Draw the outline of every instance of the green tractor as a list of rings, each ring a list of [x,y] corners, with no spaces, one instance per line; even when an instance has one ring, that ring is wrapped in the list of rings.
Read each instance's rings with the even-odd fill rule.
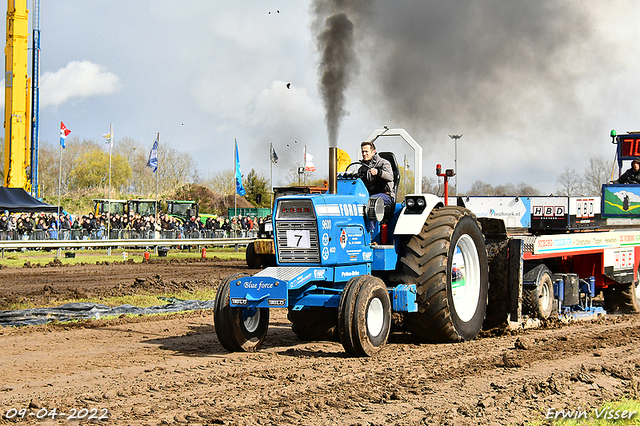
[[[198,203],[194,201],[174,200],[167,200],[167,214],[172,217],[176,218],[181,224],[188,220],[192,217],[199,217],[199,207]]]

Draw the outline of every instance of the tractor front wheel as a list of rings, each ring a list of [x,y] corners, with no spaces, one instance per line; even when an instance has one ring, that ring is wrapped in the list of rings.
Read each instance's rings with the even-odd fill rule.
[[[387,341],[389,335],[391,323],[391,304],[387,287],[381,279],[368,275],[353,277],[347,284],[340,300],[338,311],[338,334],[345,350],[349,355],[361,357],[369,357],[380,351]]]
[[[214,322],[216,334],[221,345],[230,352],[239,352],[256,351],[262,344],[266,336],[269,322],[269,309],[265,308],[243,308],[230,306],[230,282],[234,280],[248,276],[246,273],[236,273],[226,278],[220,285],[217,292],[214,304]]]

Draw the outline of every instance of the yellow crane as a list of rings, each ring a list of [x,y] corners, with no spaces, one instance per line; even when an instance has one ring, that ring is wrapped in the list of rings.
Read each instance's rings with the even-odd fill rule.
[[[5,57],[5,121],[4,186],[8,187],[30,189],[30,179],[27,174],[30,166],[30,131],[31,127],[30,112],[30,80],[28,76],[28,37],[29,39],[27,0],[8,0]]]

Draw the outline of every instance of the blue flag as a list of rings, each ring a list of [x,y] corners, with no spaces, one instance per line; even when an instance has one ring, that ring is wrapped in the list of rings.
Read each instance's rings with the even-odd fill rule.
[[[236,187],[236,191],[238,195],[243,196],[247,193],[243,186],[242,181],[242,177],[239,159],[238,149],[237,144],[237,139],[235,142],[235,171]]]
[[[148,161],[146,165],[151,168],[153,169],[153,173],[157,171],[158,164],[157,153],[158,148],[159,134],[154,143],[150,153]]]

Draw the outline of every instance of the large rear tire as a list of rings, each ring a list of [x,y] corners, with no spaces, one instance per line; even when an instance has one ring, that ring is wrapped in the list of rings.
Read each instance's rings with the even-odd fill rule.
[[[266,336],[269,322],[269,309],[265,308],[239,308],[230,306],[230,282],[237,279],[248,276],[246,273],[236,273],[226,278],[220,285],[217,292],[214,304],[214,323],[216,334],[221,345],[230,352],[239,352],[256,351],[262,344]]]
[[[486,312],[488,291],[488,263],[484,239],[480,226],[472,212],[463,208],[454,206],[445,206],[432,211],[419,234],[410,238],[406,245],[405,252],[401,259],[401,279],[404,283],[417,285],[419,312],[405,314],[405,323],[414,336],[424,341],[437,342],[456,342],[475,338],[482,327]]]
[[[640,282],[635,282],[629,284],[621,289],[621,296],[623,303],[623,308],[626,313],[640,313]]]
[[[626,284],[617,284],[614,286],[610,286],[604,290],[605,310],[610,313],[618,311],[624,313],[640,313],[640,285],[637,283],[630,283]]]
[[[347,284],[341,297],[338,312],[338,324],[339,336],[345,350],[350,356],[365,357],[373,356],[383,348],[388,339],[391,323],[391,304],[387,287],[381,279],[368,275],[363,275],[351,279]]]

